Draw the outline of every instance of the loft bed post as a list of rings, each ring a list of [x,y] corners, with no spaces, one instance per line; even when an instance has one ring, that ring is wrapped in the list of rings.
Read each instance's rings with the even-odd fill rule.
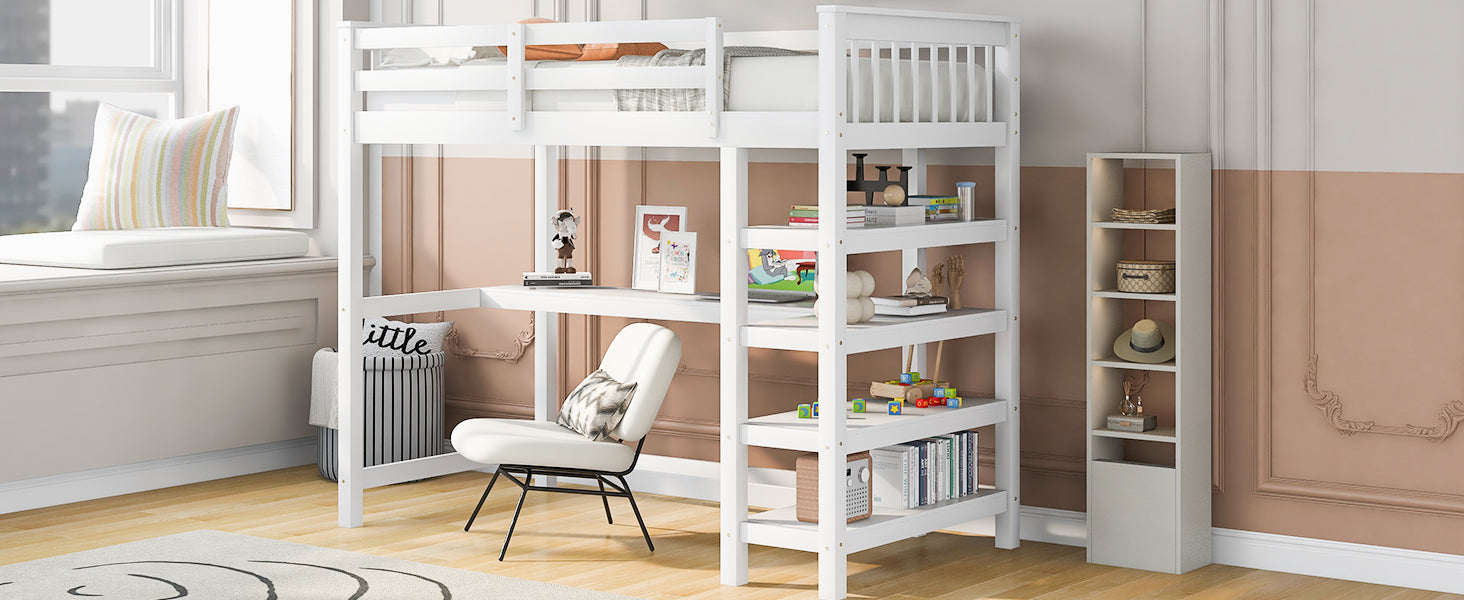
[[[338,524],[342,527],[360,527],[363,523],[364,406],[362,364],[363,275],[365,226],[361,175],[364,171],[361,149],[356,143],[354,119],[363,106],[363,95],[355,87],[355,75],[363,66],[362,52],[356,48],[357,24],[344,21],[338,28],[337,104],[336,113],[339,120],[336,145],[337,160],[338,239],[340,244],[338,267],[338,366],[337,370],[338,410]]]
[[[843,247],[847,225],[842,217],[847,198],[847,154],[844,139],[848,62],[845,52],[848,43],[844,27],[849,17],[842,11],[820,11],[818,70],[820,80],[818,126],[818,212],[822,215],[817,228],[818,273],[816,283],[819,296],[825,299],[818,312],[818,399],[823,408],[818,424],[818,480],[830,484],[844,480],[847,466],[847,455],[844,441],[847,418],[844,408],[847,396],[846,303],[846,254]],[[818,562],[819,598],[826,599],[845,599],[847,582],[847,498],[844,486],[821,484],[818,488]]]
[[[748,221],[748,149],[723,147],[721,151],[721,218],[720,231],[722,239],[720,258],[720,382],[721,412],[720,487],[721,543],[720,561],[721,584],[739,586],[748,583],[748,545],[746,532],[742,526],[748,515],[748,484],[745,475],[748,464],[748,453],[742,429],[748,418],[748,352],[743,332],[748,320],[747,295],[748,260],[739,238]]]
[[[925,187],[927,167],[927,151],[923,148],[907,148],[902,150],[901,165],[910,166],[908,186],[908,194],[917,195],[925,193]],[[902,265],[898,281],[903,282],[913,268],[918,268],[929,277],[929,272],[926,247],[901,250]],[[902,347],[902,366],[908,361],[913,371],[925,373],[930,370],[927,365],[927,344],[918,344],[911,347]],[[897,48],[892,53],[891,61],[893,65],[899,65]],[[899,93],[894,94],[898,106]],[[903,285],[897,291],[904,294]],[[894,116],[898,117],[898,107]]]
[[[1018,353],[1020,337],[1020,300],[1019,291],[1020,267],[1020,201],[1019,36],[1020,24],[1011,22],[1006,44],[994,48],[994,84],[991,92],[993,111],[1008,123],[1007,144],[995,148],[995,218],[1006,220],[1010,228],[1006,240],[995,243],[995,309],[1008,311],[1012,319],[1005,331],[996,334],[995,395],[1008,400],[1013,411],[1007,420],[995,425],[995,487],[1007,491],[1006,510],[996,516],[995,541],[996,548],[1013,549],[1020,544],[1018,527],[1020,516],[1019,486],[1020,418],[1020,358]]]
[[[558,206],[559,188],[559,146],[535,145],[534,150],[534,208],[532,217],[534,269],[537,273],[553,271],[556,254],[550,243],[550,218]],[[555,417],[559,395],[558,382],[558,366],[559,312],[534,311],[534,420],[549,421]],[[543,485],[551,487],[555,486],[555,477],[544,477]]]

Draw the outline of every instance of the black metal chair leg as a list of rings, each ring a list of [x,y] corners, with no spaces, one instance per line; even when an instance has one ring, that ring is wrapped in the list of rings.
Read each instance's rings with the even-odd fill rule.
[[[465,532],[469,530],[476,518],[491,490],[496,482],[501,470],[495,470],[494,474],[468,521],[464,528]]]
[[[613,525],[613,519],[608,502],[608,496],[605,496],[605,489],[604,482],[602,478],[597,477],[597,481],[599,485],[599,489],[601,493],[601,497],[608,523]]]
[[[512,519],[498,560],[503,561],[513,533],[518,518],[528,491],[527,487],[524,487],[521,492],[521,495],[516,506],[514,515]]]
[[[621,487],[625,490],[626,496],[630,503],[646,542],[650,551],[654,551],[654,546],[652,542],[647,529],[642,518],[627,482],[623,476],[617,476],[621,483]]]

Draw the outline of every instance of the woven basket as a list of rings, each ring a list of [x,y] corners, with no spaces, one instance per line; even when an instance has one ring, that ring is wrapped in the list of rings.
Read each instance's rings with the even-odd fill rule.
[[[1140,293],[1174,293],[1176,285],[1176,263],[1172,261],[1120,260],[1117,264],[1117,290],[1121,292]]]

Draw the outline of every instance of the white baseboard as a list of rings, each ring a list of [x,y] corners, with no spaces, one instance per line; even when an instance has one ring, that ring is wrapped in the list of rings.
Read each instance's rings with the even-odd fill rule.
[[[118,466],[10,482],[0,484],[0,514],[15,512],[201,482],[310,464],[316,461],[316,443],[314,437],[310,437]]]
[[[1464,556],[1219,528],[1212,532],[1213,562],[1218,564],[1452,593],[1464,593]],[[718,463],[643,454],[635,472],[628,478],[636,491],[713,501],[718,500]],[[1020,528],[1022,540],[1086,547],[1087,525],[1084,512],[1022,506]],[[749,503],[756,506],[785,506],[794,503],[794,472],[782,470],[753,468],[749,470]],[[967,523],[950,530],[981,535],[994,535],[994,519],[988,518]]]
[[[1212,533],[1213,563],[1354,581],[1451,593],[1464,593],[1464,556],[1257,532],[1217,528]]]

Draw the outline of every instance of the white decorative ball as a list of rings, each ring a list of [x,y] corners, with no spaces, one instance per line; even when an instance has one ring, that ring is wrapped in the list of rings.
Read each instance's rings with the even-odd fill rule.
[[[860,298],[859,301],[861,305],[861,322],[868,321],[872,319],[875,315],[875,305],[870,297],[866,296]]]
[[[865,295],[862,278],[858,276],[857,272],[846,272],[846,296],[849,298],[856,298]]]
[[[863,285],[862,294],[860,295],[867,297],[872,296],[875,291],[875,278],[867,271],[859,270],[855,272],[861,280]]]
[[[859,298],[849,298],[847,301],[846,324],[854,324],[860,322],[863,314],[862,305]]]

